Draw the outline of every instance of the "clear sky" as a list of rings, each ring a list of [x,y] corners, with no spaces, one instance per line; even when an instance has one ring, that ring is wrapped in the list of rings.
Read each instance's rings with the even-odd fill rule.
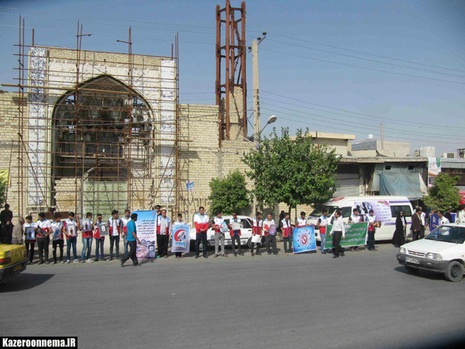
[[[307,127],[312,131],[356,134],[357,140],[364,140],[371,134],[380,139],[380,123],[384,124],[385,139],[411,142],[411,152],[423,146],[435,146],[437,155],[465,146],[465,1],[357,1],[286,1],[278,0],[268,1],[248,0],[247,5],[247,46],[265,30],[268,34],[260,46],[260,81],[263,125],[269,115],[277,114],[276,127],[290,127],[291,131]],[[170,55],[175,32],[180,33],[180,72],[181,102],[215,104],[215,5],[224,6],[225,1],[195,0],[152,1],[92,0],[0,0],[0,83],[15,83],[16,54],[18,14],[25,16],[27,28],[35,27],[36,44],[75,48],[76,20],[84,24],[84,31],[93,37],[83,38],[83,49],[119,52],[127,52],[127,46],[115,41],[127,39],[128,27],[132,26],[134,54]],[[249,107],[252,116],[252,57],[247,55]],[[31,43],[31,30],[27,29],[26,43]],[[239,7],[241,2],[233,0],[231,5]]]

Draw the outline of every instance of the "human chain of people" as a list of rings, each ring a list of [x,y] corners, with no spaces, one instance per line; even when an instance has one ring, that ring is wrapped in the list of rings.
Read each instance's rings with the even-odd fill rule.
[[[242,219],[234,212],[231,218],[226,220],[220,211],[211,219],[205,212],[205,208],[201,206],[194,216],[195,237],[189,237],[189,227],[183,220],[183,216],[179,213],[174,221],[167,215],[167,210],[157,205],[152,215],[152,221],[138,221],[138,214],[125,209],[124,216],[120,218],[118,210],[113,210],[111,217],[105,220],[101,214],[97,214],[95,218],[91,212],[86,213],[85,218],[81,219],[72,212],[68,212],[68,218],[64,220],[56,214],[53,221],[48,219],[42,211],[35,222],[30,215],[24,218],[18,217],[19,224],[12,229],[11,244],[25,244],[29,264],[33,264],[36,245],[38,254],[37,265],[64,263],[90,263],[118,259],[122,265],[131,258],[134,266],[140,265],[140,259],[157,259],[169,257],[169,245],[171,240],[171,251],[177,259],[183,259],[189,250],[189,243],[177,243],[177,241],[195,241],[194,258],[208,258],[207,230],[214,229],[214,251],[213,258],[230,256],[226,253],[225,242],[227,238],[231,240],[232,256],[244,256],[241,240]],[[348,223],[344,223],[341,209],[337,209],[330,219],[327,209],[322,210],[321,215],[315,224],[309,224],[309,219],[304,211],[292,224],[289,213],[282,212],[277,224],[270,212],[264,219],[262,212],[257,212],[252,221],[252,234],[250,246],[251,257],[260,256],[263,246],[267,255],[277,255],[278,251],[276,238],[279,230],[283,240],[283,252],[287,255],[295,254],[299,246],[298,252],[316,252],[315,232],[319,232],[320,242],[320,250],[322,254],[332,253],[333,258],[343,257],[346,249],[340,244],[348,235],[353,239],[346,245],[350,251],[360,251],[359,247],[365,245],[368,251],[378,251],[375,247],[375,233],[382,223],[376,217],[372,208],[363,216],[357,206],[348,219]],[[427,224],[426,215],[421,208],[417,207],[411,221],[412,240],[423,238]],[[392,243],[397,247],[405,243],[407,222],[403,211],[398,211]],[[448,213],[434,210],[430,217],[432,226],[436,227],[449,223]],[[2,216],[5,223],[2,235],[10,228],[13,215],[6,203]],[[155,242],[138,235],[138,229],[151,230],[156,237]],[[77,242],[80,234],[82,241],[82,250],[79,257],[77,251]],[[458,213],[458,222],[465,221],[465,208]],[[109,254],[105,255],[105,240],[109,240]],[[52,248],[53,259],[49,258],[50,244]],[[347,228],[352,228],[353,234],[347,233]],[[121,241],[123,249],[122,258],[120,252]],[[66,254],[63,252],[66,240]]]

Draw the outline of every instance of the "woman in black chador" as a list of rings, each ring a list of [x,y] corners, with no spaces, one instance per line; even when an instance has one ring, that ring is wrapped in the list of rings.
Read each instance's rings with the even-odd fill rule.
[[[393,236],[393,244],[395,247],[399,247],[405,243],[405,234],[407,223],[403,211],[400,211],[397,216],[396,223],[396,229]]]

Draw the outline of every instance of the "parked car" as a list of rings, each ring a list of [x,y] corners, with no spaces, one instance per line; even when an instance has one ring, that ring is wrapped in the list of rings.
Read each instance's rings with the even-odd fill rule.
[[[18,274],[26,269],[27,261],[27,253],[24,245],[18,245],[0,244],[0,282],[7,278],[11,277]]]
[[[437,228],[430,233],[425,238],[408,243],[401,246],[397,258],[398,262],[406,268],[410,273],[417,273],[421,270],[426,270],[444,274],[445,278],[450,281],[455,282],[462,280],[464,274],[465,254],[465,224],[448,224]]]
[[[306,224],[316,224],[324,209],[328,210],[329,223],[337,208],[342,210],[343,221],[347,224],[354,208],[358,208],[361,216],[365,218],[368,214],[369,210],[373,209],[377,220],[381,222],[381,227],[376,229],[376,241],[391,240],[395,229],[396,219],[399,211],[402,210],[407,221],[407,225],[411,225],[411,220],[413,209],[411,204],[407,197],[397,196],[360,196],[356,197],[345,197],[335,198],[323,205],[317,207],[310,215]],[[321,241],[318,229],[315,230],[317,241]],[[409,226],[406,231],[409,231]]]
[[[253,221],[251,217],[238,215],[238,218],[240,218],[242,223],[241,234],[241,245],[247,245],[250,249],[251,245],[252,231],[253,225]],[[216,231],[212,228],[209,228],[207,232],[207,246],[214,246],[215,241],[214,236]],[[191,240],[190,244],[192,250],[195,245],[196,231],[194,226],[190,230],[190,236]],[[232,245],[230,234],[229,232],[225,232],[225,245]],[[233,216],[223,216],[224,221],[229,225],[229,223]],[[199,248],[202,249],[202,244]]]

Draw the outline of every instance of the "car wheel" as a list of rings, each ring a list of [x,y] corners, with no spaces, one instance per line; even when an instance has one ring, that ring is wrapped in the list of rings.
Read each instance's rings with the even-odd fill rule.
[[[405,266],[405,267],[409,273],[416,274],[420,273],[419,272],[419,269],[413,267],[407,266]]]
[[[250,249],[252,249],[252,238],[249,238],[247,242],[247,247]]]
[[[455,282],[461,281],[463,277],[464,271],[464,267],[461,263],[456,261],[451,261],[446,268],[445,277],[448,281]]]

